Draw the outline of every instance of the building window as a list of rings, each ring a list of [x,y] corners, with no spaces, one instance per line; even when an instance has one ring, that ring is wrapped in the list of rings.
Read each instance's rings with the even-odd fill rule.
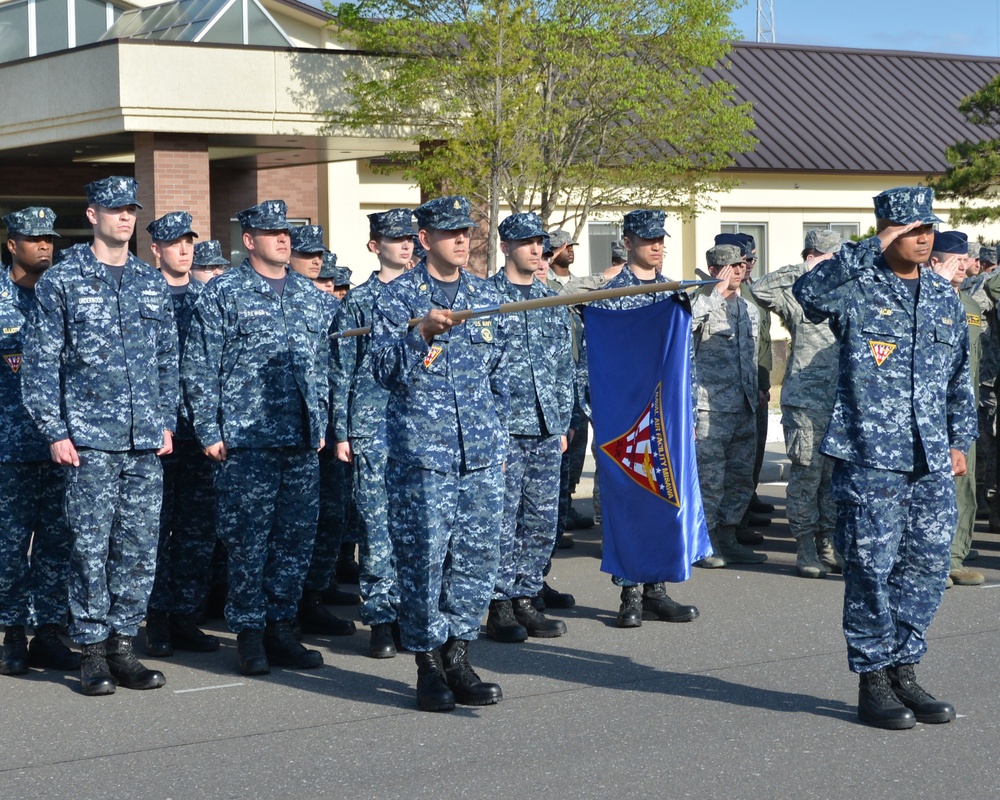
[[[28,2],[22,1],[0,5],[0,62],[10,61],[23,58],[27,58],[30,54],[29,49],[29,15]]]
[[[590,256],[589,271],[591,275],[600,274],[611,265],[611,244],[622,239],[622,223],[606,222],[589,222],[587,229],[588,243]]]
[[[767,265],[768,257],[767,223],[747,223],[739,222],[737,223],[722,223],[721,232],[726,233],[743,233],[751,235],[755,240],[757,255],[757,260],[751,273],[754,280],[768,273]]]
[[[0,63],[54,52],[98,41],[122,12],[111,3],[100,0],[16,0],[10,3],[0,3]]]

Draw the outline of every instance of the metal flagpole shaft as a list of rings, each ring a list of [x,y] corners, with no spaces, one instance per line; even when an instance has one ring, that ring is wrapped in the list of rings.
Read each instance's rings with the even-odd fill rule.
[[[570,294],[562,294],[527,300],[507,303],[485,308],[461,310],[453,313],[450,318],[456,322],[489,315],[511,313],[540,308],[560,306],[577,305],[607,299],[666,291],[684,290],[718,283],[717,279],[689,281],[673,281],[610,289],[588,291]],[[332,334],[330,338],[334,339],[365,335],[370,333],[370,327],[362,327]],[[409,320],[408,326],[413,327],[420,323],[422,317]]]

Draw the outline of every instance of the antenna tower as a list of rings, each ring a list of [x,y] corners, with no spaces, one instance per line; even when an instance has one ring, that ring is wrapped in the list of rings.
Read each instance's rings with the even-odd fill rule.
[[[775,43],[774,8],[774,4],[773,0],[757,0],[756,41],[760,42]]]

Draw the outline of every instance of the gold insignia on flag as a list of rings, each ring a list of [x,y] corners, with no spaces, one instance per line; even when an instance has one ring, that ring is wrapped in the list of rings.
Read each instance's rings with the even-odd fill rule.
[[[877,366],[881,366],[897,347],[895,343],[882,342],[871,340],[869,342],[871,350]]]
[[[437,358],[443,351],[443,347],[436,345],[431,347],[423,361],[425,368],[429,368]]]

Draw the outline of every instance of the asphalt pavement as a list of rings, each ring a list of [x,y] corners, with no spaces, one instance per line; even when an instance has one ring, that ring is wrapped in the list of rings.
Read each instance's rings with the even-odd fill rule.
[[[841,628],[842,580],[801,580],[794,572],[794,546],[784,519],[784,485],[767,482],[759,493],[778,506],[773,525],[763,528],[766,565],[696,571],[689,582],[669,587],[674,599],[699,606],[701,618],[686,624],[645,622],[640,629],[617,630],[618,590],[600,570],[600,528],[575,532],[576,547],[558,552],[550,583],[577,596],[577,607],[557,614],[570,628],[565,637],[504,646],[482,637],[469,651],[482,677],[502,684],[504,699],[499,705],[437,714],[418,712],[414,700],[415,665],[411,654],[376,661],[367,657],[367,628],[345,639],[306,638],[324,654],[324,668],[298,672],[276,669],[267,677],[247,678],[236,673],[235,638],[217,621],[207,627],[224,639],[220,652],[146,661],[166,674],[167,686],[155,691],[118,690],[114,696],[89,698],[77,693],[77,676],[35,671],[24,677],[0,677],[0,796],[12,798],[471,798],[803,798],[902,798],[956,795],[1000,797],[998,664],[1000,660],[1000,539],[980,522],[973,546],[982,554],[972,566],[988,575],[985,587],[949,589],[929,634],[929,651],[917,674],[924,687],[957,707],[957,721],[891,733],[866,726],[856,720],[857,679],[848,670]],[[779,445],[769,445],[767,480],[787,478]],[[339,614],[356,618],[356,607],[339,609]]]

